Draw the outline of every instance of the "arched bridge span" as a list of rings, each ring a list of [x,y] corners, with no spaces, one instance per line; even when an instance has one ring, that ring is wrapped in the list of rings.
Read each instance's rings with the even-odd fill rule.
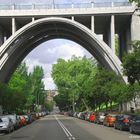
[[[57,17],[53,17],[49,18],[44,18],[37,20],[34,21],[26,25],[20,29],[5,42],[0,48],[0,81],[5,82],[7,82],[17,67],[20,62],[25,58],[28,53],[36,47],[43,42],[51,39],[60,38],[68,39],[74,41],[79,44],[83,46],[86,49],[104,66],[109,69],[114,70],[114,71],[122,76],[122,70],[121,63],[117,56],[113,53],[112,52],[111,48],[94,33],[89,29],[83,25],[73,20]]]

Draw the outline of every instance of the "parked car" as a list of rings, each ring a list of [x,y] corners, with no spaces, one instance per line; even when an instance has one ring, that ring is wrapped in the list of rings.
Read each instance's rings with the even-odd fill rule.
[[[83,112],[79,112],[77,115],[78,118],[80,118],[80,117],[82,113]]]
[[[115,130],[116,129],[125,130],[129,130],[130,123],[130,119],[131,120],[133,116],[132,115],[124,114],[118,114],[120,115],[116,115],[116,119],[114,125]]]
[[[85,120],[85,113],[87,112],[81,112],[79,116],[80,119]]]
[[[20,117],[19,115],[20,119],[20,125],[23,126],[27,125],[27,122],[25,117],[21,115]]]
[[[39,113],[36,113],[36,119],[39,119]]]
[[[133,120],[130,120],[130,125],[129,129],[130,133],[140,133],[140,116],[136,116],[131,119]]]
[[[103,112],[98,112],[97,114],[96,112],[96,117],[95,122],[98,124],[103,124],[103,122],[105,118],[105,117],[107,114]]]
[[[10,118],[6,116],[0,116],[0,132],[10,133],[10,132],[14,130],[14,125],[11,118]]]
[[[105,119],[104,117],[103,125],[110,127],[110,126],[114,126],[114,124],[116,120],[116,114],[109,114],[107,115],[106,115]]]
[[[96,112],[95,112],[91,113],[91,114],[89,118],[90,122],[94,122],[96,117]]]
[[[36,114],[35,113],[31,113],[32,117],[32,121],[35,121],[36,119]]]
[[[18,127],[18,121],[19,121],[16,114],[12,115],[5,115],[10,118],[11,118],[12,121],[14,126],[14,129],[17,129]]]
[[[86,116],[85,114],[85,119],[86,121],[90,121],[90,115],[93,113],[91,112],[87,112]]]
[[[27,115],[23,115],[23,116],[26,120],[27,124],[31,123],[30,122],[29,116]]]
[[[79,112],[74,112],[73,117],[76,117],[77,119],[78,115],[77,117],[78,113]]]

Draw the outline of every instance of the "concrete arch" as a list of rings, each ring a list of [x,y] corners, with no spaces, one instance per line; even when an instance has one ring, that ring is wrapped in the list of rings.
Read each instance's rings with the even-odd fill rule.
[[[63,18],[52,17],[50,18],[45,18],[37,20],[26,25],[20,29],[5,42],[0,48],[0,81],[5,82],[7,82],[17,66],[30,51],[43,42],[52,39],[59,38],[63,38],[67,39],[72,40],[83,46],[86,49],[103,65],[109,69],[113,70],[117,73],[121,75],[123,78],[125,82],[126,80],[122,75],[122,70],[121,63],[117,56],[114,55],[109,47],[103,41],[98,38],[96,34],[92,33],[88,28],[81,24],[75,21],[73,21],[69,19]]]

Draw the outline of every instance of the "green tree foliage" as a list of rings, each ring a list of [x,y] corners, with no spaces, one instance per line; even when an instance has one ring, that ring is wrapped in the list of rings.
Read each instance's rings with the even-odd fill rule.
[[[39,102],[36,102],[40,105],[44,105],[44,85],[42,81],[43,75],[43,69],[37,65],[34,69],[32,73],[28,73],[28,68],[26,65],[26,63],[21,63],[15,72],[12,76],[8,84],[9,85],[0,84],[0,103],[3,107],[6,112],[17,112],[19,113],[25,111],[29,111],[33,110],[33,107],[36,100]],[[39,96],[37,97],[35,92],[39,92],[38,93]],[[34,86],[36,88],[33,90]]]
[[[70,101],[71,103],[71,105],[76,102],[78,106],[81,106],[81,103],[84,107],[82,99],[83,100],[85,100],[85,96],[87,95],[87,91],[90,84],[90,79],[89,81],[91,74],[95,73],[92,71],[94,70],[95,72],[95,64],[94,64],[92,59],[88,59],[85,57],[82,58],[73,56],[71,60],[66,61],[62,59],[59,59],[57,63],[53,65],[52,76],[56,85],[57,85],[58,91],[60,94],[55,98],[61,102],[61,98],[59,98],[60,95],[64,99],[63,97],[67,96],[68,101],[65,101],[69,103]],[[59,102],[58,104],[60,104]],[[68,95],[65,95],[66,94]],[[57,104],[57,101],[56,102]]]
[[[140,98],[140,41],[134,41],[133,43],[132,41],[133,50],[134,51],[130,53],[125,55],[123,59],[123,70],[124,76],[125,74],[128,78],[128,81],[130,85],[128,86],[132,87],[129,89],[131,89],[130,91],[132,96],[133,96],[132,98],[135,104],[135,108],[137,108],[137,98]]]
[[[115,35],[115,53],[119,58],[119,51],[120,53],[119,46],[119,39],[118,35]]]
[[[140,6],[140,0],[129,0],[131,3],[134,2],[138,5],[139,8]]]
[[[34,69],[32,73],[31,72],[30,77],[31,83],[30,81],[31,85],[31,90],[32,94],[35,98],[34,99],[34,103],[39,104],[41,103],[42,105],[44,102],[44,97],[45,93],[44,88],[44,84],[42,80],[44,77],[44,75],[43,68],[39,66],[35,66],[37,67],[34,67]]]
[[[55,101],[48,101],[45,103],[45,107],[47,111],[51,112],[53,109],[55,103],[53,102]]]
[[[91,59],[87,59],[86,57],[82,58],[72,57],[72,59],[67,61],[60,59],[58,60],[57,64],[54,64],[53,67],[52,76],[54,80],[56,85],[57,85],[59,94],[55,97],[55,100],[57,104],[60,108],[61,110],[65,108],[69,110],[71,105],[76,102],[76,106],[77,110],[86,110],[90,109],[101,108],[102,103],[106,105],[106,108],[110,102],[112,108],[112,106],[113,102],[121,104],[131,99],[132,97],[130,93],[127,89],[128,89],[119,76],[114,73],[116,72],[106,70],[106,69],[98,65]],[[124,87],[121,89],[122,85]],[[116,90],[113,89],[118,89]]]
[[[134,50],[133,52],[128,54],[124,56],[123,61],[123,70],[124,76],[125,74],[128,78],[128,82],[132,85],[137,82],[138,82],[140,86],[140,41],[136,41],[132,43]]]

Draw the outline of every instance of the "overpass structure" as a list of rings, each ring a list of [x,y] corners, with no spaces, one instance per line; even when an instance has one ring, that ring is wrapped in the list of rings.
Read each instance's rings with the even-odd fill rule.
[[[126,2],[116,3],[110,2],[108,3],[93,3],[71,4],[64,5],[60,4],[46,5],[38,5],[34,4],[30,5],[0,5],[0,81],[7,82],[12,74],[15,70],[20,62],[25,58],[27,54],[40,44],[43,42],[51,39],[60,38],[68,39],[76,42],[83,46],[86,49],[103,65],[109,69],[113,70],[118,74],[122,75],[121,59],[124,52],[128,52],[131,50],[131,46],[129,44],[132,40],[136,40],[140,38],[140,22],[139,11],[135,4],[131,4]],[[117,34],[119,38],[119,59],[115,54],[115,34]],[[98,35],[102,35],[103,40],[99,38]],[[123,81],[126,81],[125,77]]]

